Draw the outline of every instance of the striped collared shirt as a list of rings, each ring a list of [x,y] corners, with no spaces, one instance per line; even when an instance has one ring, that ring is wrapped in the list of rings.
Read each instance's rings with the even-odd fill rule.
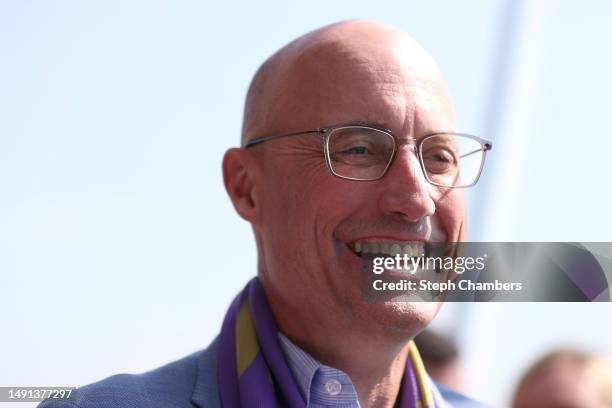
[[[337,369],[322,364],[292,342],[279,331],[278,335],[280,344],[302,396],[306,402],[306,408],[356,408],[360,407],[355,387],[347,374]]]

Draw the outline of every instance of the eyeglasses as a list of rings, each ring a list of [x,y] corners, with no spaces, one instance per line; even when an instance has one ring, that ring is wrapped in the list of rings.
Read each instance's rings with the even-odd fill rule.
[[[312,130],[302,131],[279,135],[258,137],[248,141],[244,147],[248,148],[271,140],[293,136],[311,134],[319,134],[323,139],[324,153],[327,166],[332,175],[344,179],[356,181],[374,181],[383,178],[392,164],[397,152],[398,140],[390,131],[369,125],[343,124]],[[485,160],[487,151],[492,149],[492,142],[469,134],[445,132],[428,135],[416,141],[415,148],[423,173],[428,182],[437,186],[449,188],[463,188],[475,185],[480,177]]]

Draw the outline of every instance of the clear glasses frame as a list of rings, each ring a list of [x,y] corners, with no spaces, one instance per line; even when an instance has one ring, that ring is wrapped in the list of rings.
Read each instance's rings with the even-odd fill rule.
[[[244,145],[244,148],[249,148],[268,141],[278,139],[300,135],[313,134],[317,134],[322,137],[324,144],[324,152],[326,165],[331,174],[339,178],[354,181],[374,181],[382,179],[386,174],[393,163],[397,154],[398,146],[398,138],[389,130],[378,126],[355,123],[348,123],[324,127],[314,130],[299,131],[283,134],[257,137],[250,140]],[[491,141],[471,134],[452,132],[438,132],[426,136],[418,140],[411,138],[402,140],[412,140],[416,142],[416,148],[415,152],[418,158],[423,173],[427,181],[431,184],[439,187],[450,188],[466,188],[475,185],[478,181],[482,173],[486,157],[486,152],[492,149],[493,145]],[[332,164],[329,146],[329,140],[333,133],[340,130],[350,129],[348,128],[360,128],[382,132],[392,139],[393,143],[393,151],[385,168],[379,176],[371,178],[358,178],[350,177],[337,173],[334,169]],[[430,178],[423,159],[422,148],[425,142],[439,135],[452,135],[471,139],[479,143],[481,148],[463,154],[460,158],[462,158],[475,153],[482,152],[482,157],[478,172],[473,181],[469,184],[455,186],[437,183]]]

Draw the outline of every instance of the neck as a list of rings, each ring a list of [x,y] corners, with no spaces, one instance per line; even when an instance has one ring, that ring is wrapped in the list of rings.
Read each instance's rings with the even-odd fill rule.
[[[394,406],[398,396],[407,361],[409,336],[389,335],[378,330],[368,330],[356,324],[351,325],[346,319],[338,321],[331,319],[323,321],[316,316],[283,304],[278,304],[273,297],[269,301],[280,330],[296,344],[323,364],[342,370],[351,378],[362,407],[383,408],[390,408]]]
[[[398,396],[406,365],[408,350],[406,341],[402,344],[390,344],[386,346],[379,342],[370,345],[351,336],[337,337],[339,344],[330,344],[328,340],[316,348],[311,346],[312,352],[322,363],[339,369],[347,373],[354,385],[362,407],[371,407],[390,408],[394,406]]]

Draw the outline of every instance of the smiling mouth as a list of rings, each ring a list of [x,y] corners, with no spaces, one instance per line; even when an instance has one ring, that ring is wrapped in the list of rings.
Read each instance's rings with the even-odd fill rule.
[[[411,257],[420,257],[425,256],[427,249],[426,243],[417,241],[416,242],[396,241],[380,241],[358,240],[347,244],[350,250],[358,256],[363,257],[386,256],[395,256],[397,255]]]

